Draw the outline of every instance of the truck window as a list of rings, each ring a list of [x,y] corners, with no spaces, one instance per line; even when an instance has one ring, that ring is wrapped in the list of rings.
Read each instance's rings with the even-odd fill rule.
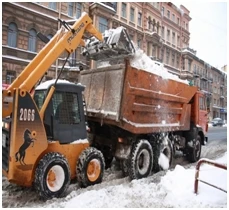
[[[80,112],[78,102],[78,96],[76,93],[68,92],[62,92],[56,91],[54,94],[52,104],[53,104],[53,108],[55,119],[61,124],[76,124],[80,123],[81,119],[80,118]]]
[[[201,96],[199,98],[199,106],[200,110],[206,110],[206,107],[205,98]]]

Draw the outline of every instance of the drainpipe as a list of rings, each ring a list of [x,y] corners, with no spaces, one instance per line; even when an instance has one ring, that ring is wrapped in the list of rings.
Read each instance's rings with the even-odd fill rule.
[[[55,73],[55,77],[57,80],[58,70],[58,58],[56,61],[56,68]],[[61,16],[61,2],[59,2],[59,6],[58,17],[60,20]],[[58,20],[58,27],[57,32],[60,28],[60,23]]]

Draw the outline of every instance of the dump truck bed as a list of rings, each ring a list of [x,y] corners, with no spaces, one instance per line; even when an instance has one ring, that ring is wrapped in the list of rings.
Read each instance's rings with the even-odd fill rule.
[[[87,107],[87,112],[88,120],[90,120],[108,124],[115,125],[132,133],[139,134],[165,131],[188,130],[190,126],[191,105],[189,102],[197,91],[197,87],[191,86],[185,83],[170,79],[164,79],[160,76],[150,72],[132,67],[127,60],[126,63],[88,70],[81,72],[80,83],[86,86],[84,94]]]

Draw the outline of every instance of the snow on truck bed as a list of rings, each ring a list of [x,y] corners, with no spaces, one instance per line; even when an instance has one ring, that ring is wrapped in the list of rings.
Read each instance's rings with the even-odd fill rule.
[[[138,49],[134,55],[133,58],[130,59],[130,64],[132,67],[152,73],[162,77],[164,79],[171,79],[180,82],[188,84],[188,82],[189,81],[180,79],[179,77],[168,72],[167,68],[164,67],[162,63],[160,66],[160,63],[156,61],[154,61],[148,56],[140,49]]]
[[[142,51],[144,50],[138,49],[137,49],[133,57],[131,58],[130,59],[130,65],[135,68],[139,70],[141,70],[149,72],[162,77],[164,79],[169,79],[177,81],[183,83],[188,84],[190,83],[186,80],[181,79],[177,76],[169,72],[167,68],[165,68],[163,64],[159,62],[153,60]],[[110,66],[109,61],[98,62],[98,68],[100,68]]]

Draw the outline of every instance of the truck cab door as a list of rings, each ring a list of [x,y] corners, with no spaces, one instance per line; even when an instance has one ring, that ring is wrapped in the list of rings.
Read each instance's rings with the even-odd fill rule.
[[[199,102],[199,114],[198,125],[200,125],[203,129],[205,135],[208,130],[208,113],[206,105],[206,96],[205,98],[204,94],[200,93],[198,94]]]

